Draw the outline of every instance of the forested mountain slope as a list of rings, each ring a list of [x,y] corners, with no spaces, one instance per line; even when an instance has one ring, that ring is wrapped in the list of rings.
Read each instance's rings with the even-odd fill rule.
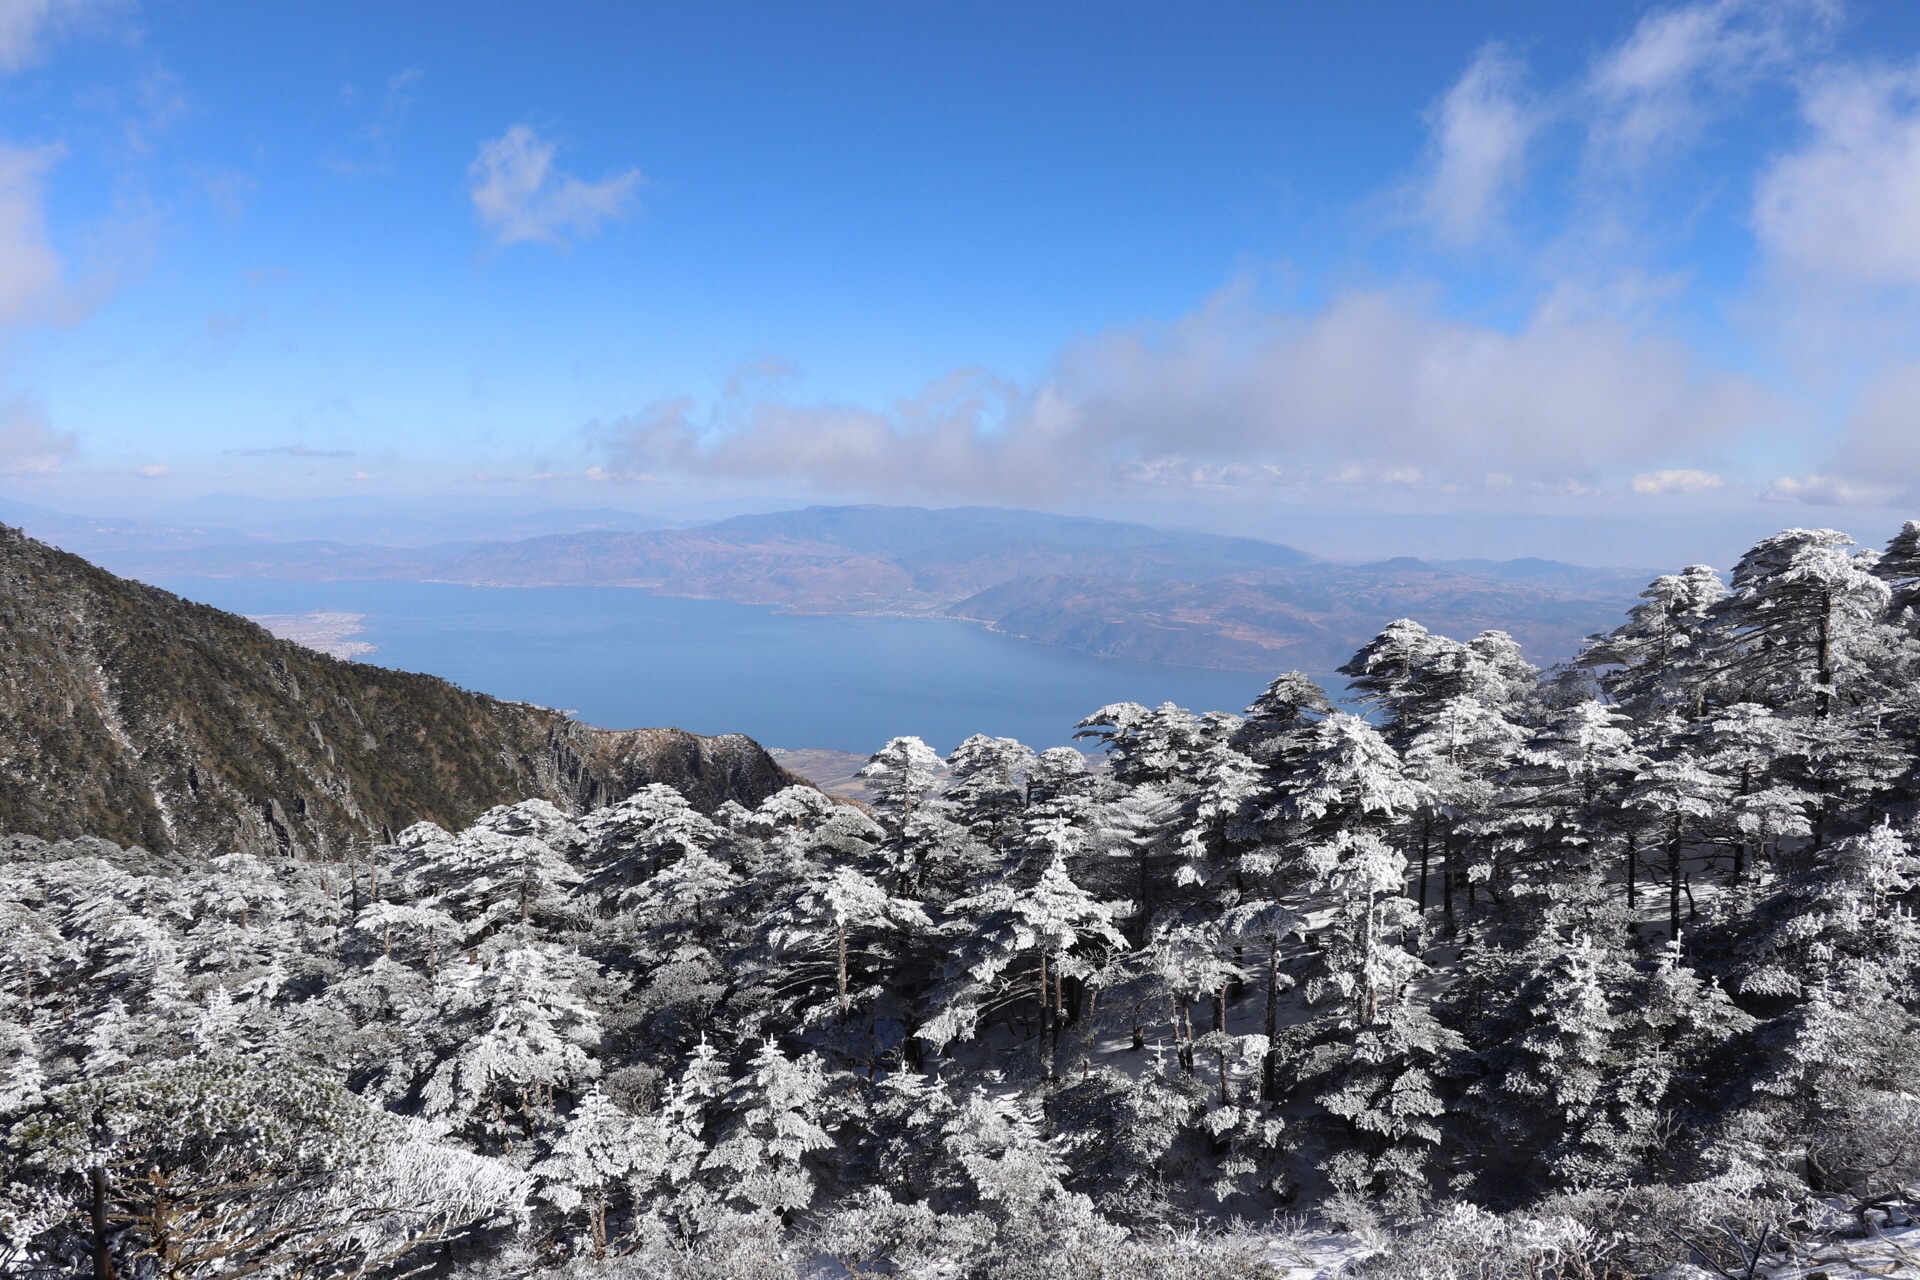
[[[571,810],[615,800],[650,782],[670,783],[709,809],[728,799],[754,803],[793,780],[752,741],[738,736],[707,739],[667,728],[601,732],[571,721],[562,713],[465,692],[440,679],[339,661],[275,638],[249,621],[119,577],[0,525],[0,831],[55,837],[86,834],[160,850],[188,844],[259,853],[283,850],[319,854],[383,838],[421,819],[460,825],[496,803],[540,796]]]
[[[203,531],[155,530],[142,540],[134,530],[62,520],[48,522],[72,549],[99,555],[115,570],[146,578],[201,576],[304,580],[386,579],[498,586],[608,586],[814,612],[946,615],[981,622],[1009,634],[1108,656],[1261,672],[1291,665],[1324,675],[1391,618],[1415,614],[1453,632],[1505,629],[1538,661],[1562,658],[1627,603],[1644,577],[1542,561],[1430,563],[1408,557],[1362,565],[1324,562],[1293,548],[1264,541],[1009,509],[852,506],[742,516],[698,527],[634,532],[607,530],[406,548],[326,541],[221,543]]]
[[[1107,758],[976,735],[941,760],[916,737],[888,741],[865,768],[871,809],[798,787],[703,814],[665,785],[572,817],[539,800],[492,808],[462,831],[421,823],[334,863],[239,854],[185,864],[83,842],[0,844],[0,1269],[52,1280],[89,1255],[199,1277],[182,1259],[245,1248],[258,1276],[397,1276],[420,1264],[497,1280],[551,1266],[620,1280],[885,1274],[994,1280],[1113,1276],[1280,1280],[1287,1212],[1373,1242],[1353,1280],[1804,1275],[1805,1242],[1899,1226],[1920,1208],[1920,521],[1874,552],[1833,531],[1791,529],[1755,545],[1726,578],[1703,565],[1662,576],[1570,665],[1542,673],[1503,632],[1453,639],[1406,618],[1388,624],[1343,665],[1363,715],[1336,710],[1315,680],[1285,672],[1240,713],[1121,703],[1090,710],[1080,726]],[[1227,1241],[1181,1233],[1236,1219],[1275,1227]],[[329,1233],[346,1205],[364,1230]]]

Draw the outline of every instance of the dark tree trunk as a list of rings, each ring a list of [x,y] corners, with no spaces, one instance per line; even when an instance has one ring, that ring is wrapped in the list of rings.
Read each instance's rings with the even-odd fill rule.
[[[1050,1030],[1050,995],[1047,957],[1044,949],[1039,955],[1038,994],[1040,1007],[1039,1018],[1039,1031],[1037,1039],[1042,1079],[1052,1079],[1052,1064]]]
[[[1669,941],[1677,940],[1680,935],[1680,910],[1681,826],[1677,816],[1672,823],[1668,844],[1668,887],[1670,923]]]
[[[1833,677],[1831,658],[1831,630],[1832,600],[1830,594],[1823,593],[1817,629],[1817,685],[1815,695],[1815,719],[1825,719],[1829,713],[1831,702],[1831,684]]]
[[[108,1222],[108,1214],[110,1187],[106,1169],[97,1166],[89,1171],[91,1244],[94,1280],[116,1280]]]
[[[1277,1081],[1277,1052],[1275,1045],[1277,1033],[1278,977],[1278,934],[1269,935],[1269,971],[1266,996],[1265,1032],[1268,1039],[1268,1046],[1263,1059],[1262,1080],[1262,1098],[1270,1105],[1277,1105],[1278,1094]]]
[[[1428,904],[1428,894],[1431,842],[1431,815],[1423,816],[1418,897],[1418,907],[1423,916]]]

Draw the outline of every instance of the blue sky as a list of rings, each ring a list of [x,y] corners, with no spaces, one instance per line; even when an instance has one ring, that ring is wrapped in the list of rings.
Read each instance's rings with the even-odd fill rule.
[[[1920,469],[1910,430],[1920,390],[1920,10],[1898,3],[1404,4],[262,5],[0,0],[0,497],[79,510],[159,511],[211,492],[533,506],[604,505],[677,515],[805,501],[993,502],[1214,524],[1281,536],[1424,518],[1483,531],[1469,550],[1577,554],[1579,545],[1523,546],[1527,518],[1584,530],[1840,523],[1879,537],[1908,512]]]

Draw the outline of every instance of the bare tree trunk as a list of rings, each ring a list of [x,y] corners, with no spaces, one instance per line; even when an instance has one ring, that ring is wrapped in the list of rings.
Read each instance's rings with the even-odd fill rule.
[[[1050,992],[1048,978],[1047,956],[1044,948],[1039,955],[1038,990],[1040,1005],[1038,1044],[1041,1070],[1043,1079],[1052,1079],[1052,1066],[1049,1033]]]
[[[1817,683],[1815,697],[1815,719],[1825,719],[1829,714],[1831,702],[1831,686],[1833,675],[1831,656],[1831,634],[1832,600],[1830,593],[1822,593],[1821,609],[1817,627]]]
[[[1269,975],[1267,987],[1265,1030],[1268,1040],[1268,1046],[1263,1060],[1262,1091],[1263,1100],[1270,1105],[1276,1104],[1278,1095],[1277,1082],[1277,1052],[1274,1043],[1277,1036],[1278,972],[1278,934],[1269,934]]]
[[[1058,1042],[1067,1019],[1067,1011],[1064,988],[1064,976],[1060,966],[1056,964],[1054,980],[1054,1005],[1052,1029],[1052,1042],[1050,1052],[1050,1064],[1058,1061]]]
[[[1418,898],[1418,907],[1423,916],[1428,904],[1428,892],[1430,861],[1432,819],[1430,814],[1423,817]]]
[[[1680,902],[1681,826],[1677,815],[1672,822],[1668,845],[1668,883],[1670,918],[1669,940],[1678,940],[1680,933]]]
[[[106,1170],[101,1166],[96,1166],[89,1170],[91,1198],[90,1210],[93,1280],[115,1280],[115,1272],[108,1226],[109,1182]]]
[[[847,932],[845,925],[841,924],[837,931],[837,972],[838,998],[840,1019],[844,1023],[848,1016],[850,1004],[849,997],[849,956]]]
[[[1733,857],[1732,878],[1736,883],[1743,878],[1746,862],[1747,842],[1743,839],[1734,843]],[[1752,786],[1752,765],[1743,765],[1742,770],[1741,782],[1738,795],[1743,798],[1751,794]]]
[[[1374,907],[1373,896],[1371,892],[1367,895],[1363,927],[1362,950],[1363,963],[1370,964],[1374,945]],[[1359,1022],[1363,1026],[1372,1025],[1377,1012],[1377,992],[1370,981],[1362,984],[1360,994]]]

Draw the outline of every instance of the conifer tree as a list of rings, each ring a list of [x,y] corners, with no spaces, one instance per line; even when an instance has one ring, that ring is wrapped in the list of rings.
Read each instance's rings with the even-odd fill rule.
[[[1102,949],[1122,950],[1127,943],[1111,921],[1125,906],[1099,901],[1078,886],[1067,871],[1064,855],[1056,850],[1034,878],[1013,877],[950,906],[957,943],[943,983],[932,998],[936,1013],[917,1034],[935,1048],[976,1035],[981,1017],[1030,1001],[1038,1016],[1037,1049],[1042,1076],[1051,1078],[1057,1030],[1064,1013],[1065,980],[1087,978],[1104,963]]]
[[[585,1213],[593,1258],[600,1260],[608,1254],[608,1212],[635,1185],[650,1185],[664,1164],[666,1152],[659,1128],[624,1112],[596,1085],[582,1096],[545,1158],[532,1171],[538,1183],[538,1194],[566,1214]]]
[[[754,1213],[771,1214],[784,1221],[813,1203],[816,1179],[805,1161],[809,1154],[834,1145],[825,1125],[832,1121],[828,1111],[828,1079],[818,1059],[812,1055],[790,1060],[772,1040],[765,1041],[755,1054],[728,1101],[729,1119],[702,1165],[726,1198]]]

